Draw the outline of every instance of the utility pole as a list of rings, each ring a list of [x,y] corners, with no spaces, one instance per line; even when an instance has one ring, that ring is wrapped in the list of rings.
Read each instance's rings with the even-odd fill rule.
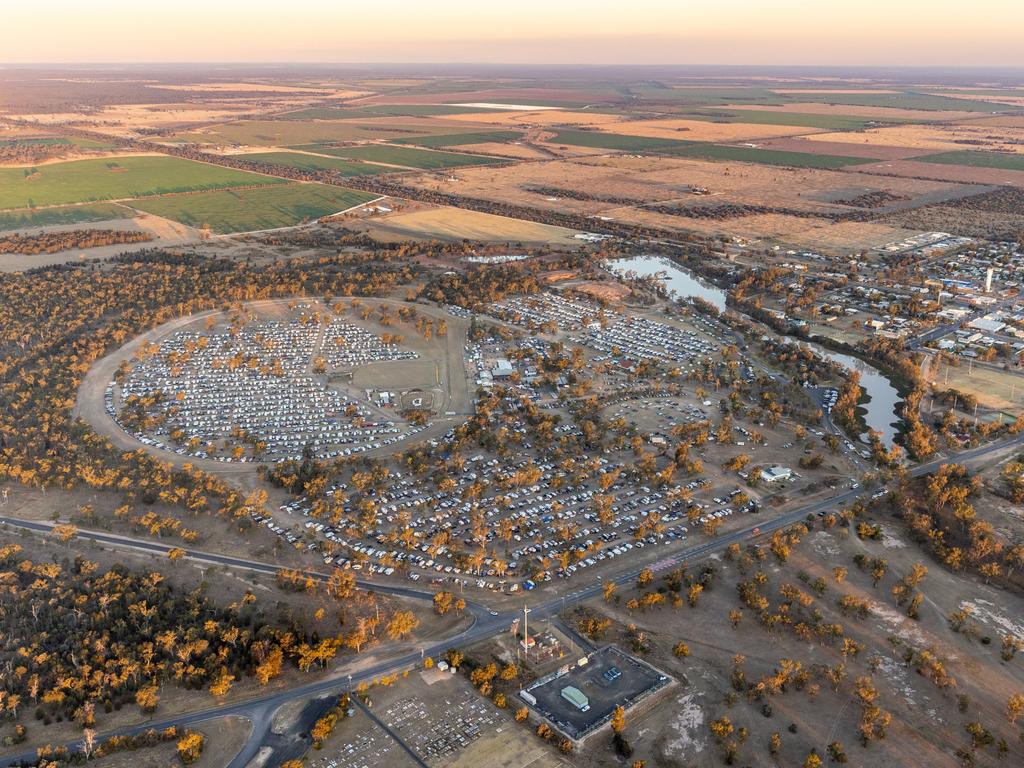
[[[525,654],[527,659],[529,658],[529,645],[528,622],[528,615],[532,610],[524,605],[523,613],[524,617],[524,642],[523,640]]]

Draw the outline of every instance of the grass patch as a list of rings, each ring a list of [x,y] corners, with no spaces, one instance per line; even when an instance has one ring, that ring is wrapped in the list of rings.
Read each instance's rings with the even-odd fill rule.
[[[92,139],[75,137],[70,138],[62,137],[30,137],[28,138],[20,138],[0,139],[0,146],[23,145],[52,146],[68,146],[72,145],[84,149],[114,149],[117,145]]]
[[[961,150],[916,157],[913,157],[914,161],[954,165],[1024,171],[1024,155],[1020,154],[971,150]]]
[[[8,230],[56,225],[62,225],[111,220],[132,217],[132,211],[114,204],[96,204],[39,209],[25,209],[0,212],[0,230]]]
[[[545,141],[550,144],[576,146],[640,152],[650,150],[676,149],[695,145],[695,142],[688,141],[627,135],[594,131],[572,130],[557,130],[555,137]]]
[[[798,152],[712,144],[699,144],[666,153],[671,155],[703,159],[732,161],[815,169],[837,169],[845,166],[878,162],[874,159]]]
[[[227,190],[188,195],[169,196],[138,201],[132,205],[141,210],[197,228],[208,226],[213,233],[224,234],[290,226],[338,212],[375,199],[376,195],[346,188],[314,184],[288,184],[247,190]]]
[[[176,136],[200,143],[215,143],[279,147],[318,143],[361,140],[390,140],[451,132],[451,126],[391,125],[381,123],[365,125],[355,121],[294,120],[252,120],[221,124],[206,129],[202,132],[187,132]]]
[[[501,161],[498,159],[476,155],[420,149],[415,147],[380,145],[369,145],[350,147],[324,147],[316,145],[309,145],[296,148],[346,158],[377,163],[382,163],[420,169],[429,169],[490,164]]]
[[[697,111],[680,114],[680,117],[704,121],[728,123],[738,123],[816,128],[832,131],[842,131],[859,130],[882,121],[852,116],[811,114],[777,111],[731,110],[722,109]],[[883,122],[912,122],[908,119],[896,121],[887,120]]]
[[[329,171],[346,176],[372,175],[389,172],[386,168],[362,163],[352,162],[336,157],[324,157],[294,152],[270,152],[243,155],[246,159],[258,162],[312,171]]]
[[[519,131],[493,131],[485,132],[446,134],[393,139],[396,144],[413,144],[426,147],[444,147],[517,140],[523,136]]]
[[[23,208],[128,198],[180,192],[219,189],[242,186],[281,183],[279,179],[178,158],[155,156],[137,156],[70,161],[29,168],[0,168],[0,209]]]

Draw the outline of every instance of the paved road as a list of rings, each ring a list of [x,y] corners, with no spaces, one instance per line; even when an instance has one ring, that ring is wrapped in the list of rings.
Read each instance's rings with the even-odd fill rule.
[[[285,702],[328,694],[338,694],[360,683],[418,665],[425,656],[438,657],[454,647],[470,645],[507,629],[519,611],[495,613],[478,603],[467,602],[474,621],[469,627],[453,635],[367,666],[357,659],[338,667],[331,677],[240,702],[214,706],[207,709],[100,734],[100,740],[116,734],[132,734],[151,728],[163,728],[175,725],[189,727],[230,715],[248,718],[253,722],[252,736],[227,768],[244,768],[256,755],[269,734],[272,714]],[[864,494],[864,489],[852,489],[832,497],[814,502],[772,519],[731,532],[656,561],[653,565],[637,567],[608,580],[620,585],[632,583],[646,566],[657,572],[693,563],[727,547],[792,525],[820,512],[836,509]],[[933,472],[943,463],[956,462],[970,465],[980,459],[990,460],[1020,448],[1024,441],[1023,433],[912,467],[910,475],[917,477]],[[532,608],[530,616],[535,619],[555,617],[566,607],[601,595],[604,581],[599,581],[551,599]],[[153,542],[97,532],[81,531],[79,537],[164,555],[171,547]],[[276,573],[276,565],[190,550],[188,558],[267,573]],[[431,599],[432,593],[401,587],[389,587],[363,583],[367,588],[416,599]],[[47,533],[55,524],[0,517],[1,523]],[[35,759],[35,751],[0,758],[0,766],[10,766]],[[273,768],[275,762],[271,759],[266,768]],[[80,743],[74,742],[68,746],[78,748]]]

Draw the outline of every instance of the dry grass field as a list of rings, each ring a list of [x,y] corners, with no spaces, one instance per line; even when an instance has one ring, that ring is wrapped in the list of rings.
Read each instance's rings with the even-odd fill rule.
[[[621,208],[624,203],[595,200],[575,200],[568,196],[556,196],[558,200],[549,200],[546,192],[531,191],[530,187],[585,191],[588,195],[646,202],[712,203],[737,202],[819,211],[835,210],[830,202],[875,190],[884,190],[929,202],[957,196],[966,192],[960,185],[910,179],[897,179],[834,171],[706,161],[694,159],[615,156],[603,156],[550,161],[497,168],[483,167],[460,170],[456,182],[430,175],[410,176],[406,182],[414,186],[544,208],[590,214]],[[695,196],[687,189],[690,185],[708,188],[709,196]]]
[[[924,374],[927,380],[940,389],[955,389],[975,396],[979,404],[984,408],[1002,411],[1015,416],[1024,412],[1024,377],[1017,373],[964,363],[956,368],[940,362],[933,356],[924,369]]]
[[[854,116],[867,118],[880,121],[891,120],[912,120],[936,122],[967,119],[988,116],[983,112],[971,112],[932,110],[926,111],[893,107],[795,102],[776,106],[752,105],[739,104],[730,106],[730,109],[758,111],[780,111],[810,114]]]
[[[760,143],[763,147],[777,150],[854,157],[870,158],[880,160],[899,160],[927,154],[929,150],[873,144],[855,143],[851,141],[838,141],[810,140],[806,137],[796,137],[776,138]]]
[[[611,125],[603,124],[599,127],[603,132],[660,139],[672,139],[692,141],[725,142],[735,142],[784,136],[798,135],[821,132],[819,129],[797,126],[771,125],[738,123],[717,123],[698,120],[676,119],[660,119],[657,120],[629,121]]]
[[[414,117],[400,118],[387,117],[383,118],[368,118],[359,122],[345,121],[285,120],[278,121],[256,120],[240,121],[209,126],[182,136],[188,140],[203,141],[211,143],[282,147],[334,141],[363,141],[407,138],[411,136],[434,134],[461,133],[470,130],[465,123]]]
[[[625,119],[625,114],[572,111],[556,109],[544,109],[546,110],[523,111],[484,113],[476,113],[448,115],[446,119],[512,127],[529,126],[556,126],[593,127],[622,123]]]
[[[406,239],[456,241],[465,239],[489,242],[519,242],[533,244],[555,244],[568,245],[579,244],[574,238],[574,230],[456,208],[439,207],[399,213],[369,220],[369,232],[373,237],[385,241],[394,241]]]
[[[1024,186],[1024,171],[924,162],[908,159],[857,166],[855,172],[861,174],[890,174],[898,176],[926,178],[965,184]]]
[[[1024,153],[1024,128],[1003,127],[995,134],[989,126],[962,123],[949,125],[906,125],[872,129],[860,132],[824,133],[808,137],[808,141],[820,141],[901,147],[939,151],[961,150],[967,147],[992,151],[1019,152]]]

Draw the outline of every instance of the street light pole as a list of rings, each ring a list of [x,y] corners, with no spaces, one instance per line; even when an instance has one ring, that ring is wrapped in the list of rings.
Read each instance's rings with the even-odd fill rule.
[[[528,615],[532,610],[524,605],[523,613],[524,615],[524,648],[527,661],[529,657],[529,645],[528,622]]]

